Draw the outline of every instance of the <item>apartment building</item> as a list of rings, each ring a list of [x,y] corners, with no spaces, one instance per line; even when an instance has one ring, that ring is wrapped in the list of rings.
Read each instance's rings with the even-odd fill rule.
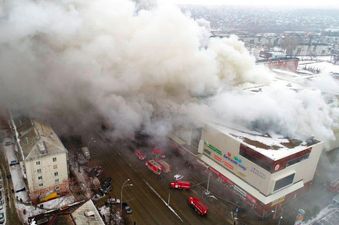
[[[68,153],[66,149],[52,128],[44,123],[34,120],[26,118],[20,118],[11,120],[11,125],[14,130],[17,143],[17,152],[23,172],[28,188],[29,196],[33,202],[38,202],[49,193],[56,192],[60,195],[67,193],[69,189],[68,165],[67,161]]]

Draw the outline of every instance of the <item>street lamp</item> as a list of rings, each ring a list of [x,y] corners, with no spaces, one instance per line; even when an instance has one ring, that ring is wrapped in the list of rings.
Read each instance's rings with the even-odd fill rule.
[[[121,187],[120,200],[120,204],[121,214],[122,212],[122,206],[123,198],[122,200],[123,196],[123,191],[124,187],[128,186],[131,187],[134,185],[131,183],[128,184],[129,180],[130,181],[129,177],[128,179],[126,179],[123,183]]]
[[[211,194],[210,193],[209,188],[210,184],[210,180],[211,174],[210,171],[208,175],[207,187],[205,193],[207,195]]]
[[[280,225],[283,218],[283,216],[280,216],[278,223],[278,225]]]

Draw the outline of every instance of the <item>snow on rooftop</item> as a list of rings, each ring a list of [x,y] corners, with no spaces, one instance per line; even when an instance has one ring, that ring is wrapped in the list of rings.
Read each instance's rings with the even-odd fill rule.
[[[99,225],[103,225],[105,224],[102,219],[98,211],[92,201],[93,200],[88,200],[87,202],[82,205],[72,213],[72,216],[76,224],[80,224]],[[87,212],[91,216],[86,215]]]
[[[334,64],[326,61],[320,61],[322,62],[316,61],[303,61],[305,62],[300,62],[299,67],[302,68],[306,66],[308,68],[319,69],[321,73],[339,73],[339,65]]]
[[[262,134],[254,131],[250,131],[246,129],[236,129],[220,125],[212,124],[208,124],[225,134],[235,139],[263,155],[275,161],[304,150],[310,147],[315,144],[320,142],[314,139],[310,139],[306,142],[301,140],[291,139],[281,136],[277,135],[273,137],[267,134]]]

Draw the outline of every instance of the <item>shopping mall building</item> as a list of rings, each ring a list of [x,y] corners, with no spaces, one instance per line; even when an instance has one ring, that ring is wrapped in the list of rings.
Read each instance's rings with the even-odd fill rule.
[[[323,143],[311,138],[306,141],[277,137],[272,137],[248,130],[231,128],[215,123],[208,123],[200,131],[198,140],[195,142],[187,132],[181,136],[182,132],[178,132],[170,138],[179,146],[186,146],[185,149],[192,149],[196,145],[196,157],[205,164],[217,176],[220,181],[224,183],[225,191],[230,191],[239,197],[259,215],[264,216],[273,212],[278,212],[281,208],[288,200],[296,197],[298,193],[304,191],[309,187],[312,182],[320,155],[323,147]]]

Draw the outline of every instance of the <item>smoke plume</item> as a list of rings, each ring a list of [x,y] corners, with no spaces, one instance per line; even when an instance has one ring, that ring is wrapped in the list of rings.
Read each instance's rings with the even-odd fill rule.
[[[285,87],[277,88],[269,88],[264,92],[257,94],[245,94],[236,87],[249,83],[269,84],[275,76],[266,69],[255,65],[255,60],[236,37],[208,39],[208,24],[205,20],[196,22],[173,5],[157,4],[153,1],[100,0],[94,1],[67,0],[55,1],[11,0],[4,2],[0,17],[0,105],[23,114],[50,121],[66,129],[80,130],[102,121],[110,124],[113,137],[131,136],[136,130],[142,129],[150,134],[164,136],[176,126],[206,120],[222,120],[224,124],[235,123],[249,127],[253,126],[266,132],[279,133],[290,136],[318,136],[325,139],[334,137],[330,126],[333,122],[332,111],[321,92],[312,89],[296,92]]]

